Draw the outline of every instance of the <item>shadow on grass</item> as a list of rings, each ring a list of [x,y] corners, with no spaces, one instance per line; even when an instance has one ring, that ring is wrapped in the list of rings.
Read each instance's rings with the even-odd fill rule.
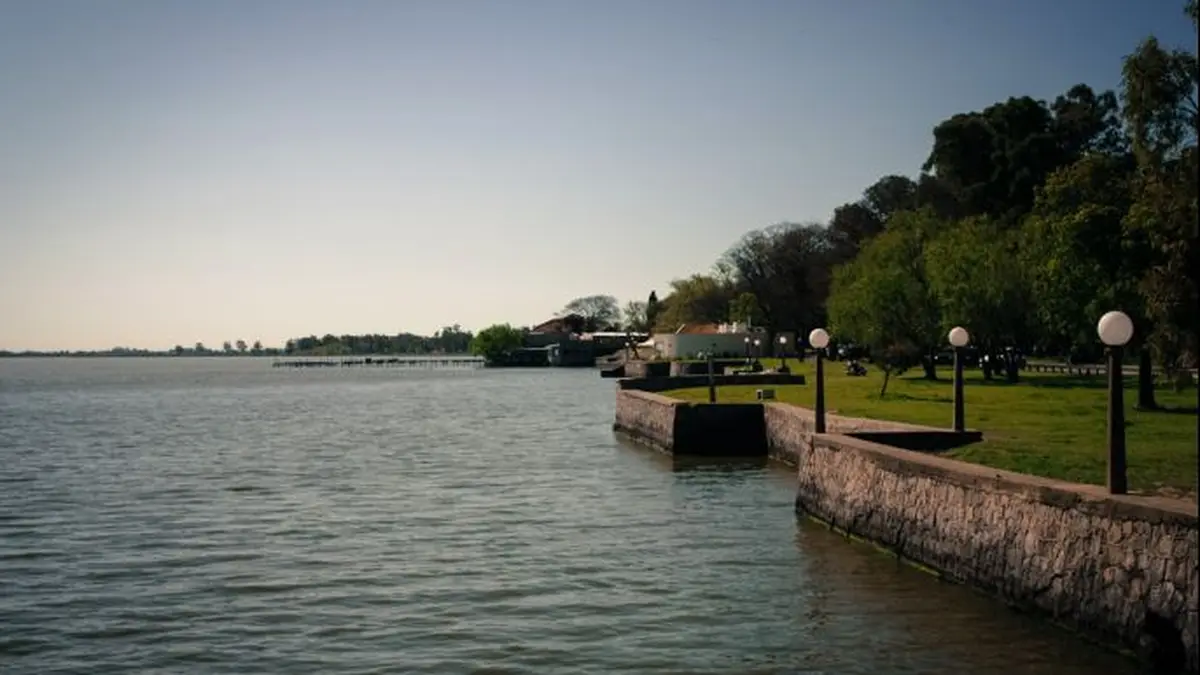
[[[943,404],[950,404],[954,401],[951,397],[934,395],[915,395],[899,392],[889,392],[881,396],[876,392],[865,397],[865,400],[872,402],[879,402],[883,403],[892,402],[910,401],[927,402]]]
[[[996,387],[1003,388],[1023,386],[1050,389],[1088,389],[1099,390],[1106,389],[1108,385],[1106,376],[1102,374],[1096,376],[1062,375],[1035,375],[1031,376],[1023,374],[1017,382],[1008,382],[1002,375],[989,380],[976,377],[968,377],[965,381],[966,387]],[[949,375],[935,380],[930,380],[918,377],[904,378],[908,386],[922,386],[937,387],[950,386],[953,380]],[[1155,382],[1154,392],[1169,393],[1177,393],[1170,384]],[[1126,375],[1125,380],[1127,390],[1133,388],[1136,382],[1136,376]],[[1195,413],[1196,409],[1192,407],[1183,410]]]
[[[983,433],[978,431],[964,432],[940,431],[863,431],[846,433],[848,436],[901,449],[928,454],[941,454],[983,441]]]
[[[1157,413],[1166,414],[1193,415],[1197,415],[1200,410],[1195,406],[1188,407],[1172,406],[1159,406],[1152,408],[1138,408],[1138,413],[1153,414]]]

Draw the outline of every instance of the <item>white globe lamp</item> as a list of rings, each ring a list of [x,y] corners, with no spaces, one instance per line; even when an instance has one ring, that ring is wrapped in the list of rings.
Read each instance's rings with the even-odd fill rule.
[[[1134,331],[1133,323],[1129,316],[1120,311],[1111,311],[1104,314],[1100,319],[1097,325],[1098,338],[1107,346],[1114,347],[1123,347],[1132,339]]]

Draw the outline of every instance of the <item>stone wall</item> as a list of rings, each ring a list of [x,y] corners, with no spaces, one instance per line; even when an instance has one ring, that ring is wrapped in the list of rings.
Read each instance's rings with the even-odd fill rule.
[[[673,452],[676,409],[681,401],[650,392],[617,390],[614,423],[613,428],[651,447],[668,452]]]
[[[635,390],[618,390],[613,429],[652,447],[678,455],[737,457],[764,457],[766,453],[763,415],[759,404],[722,404],[688,403],[654,393]]]
[[[797,460],[795,449],[812,438],[816,415],[810,410],[784,403],[716,403],[691,403],[661,395],[656,392],[705,384],[695,382],[695,377],[668,378],[626,378],[618,381],[614,429],[658,449],[677,454],[720,456],[760,456],[765,454],[776,460],[795,465]],[[826,415],[826,430],[906,448],[928,451],[939,451],[980,440],[980,433],[972,431],[957,433],[949,430],[880,420]],[[761,374],[731,377],[720,376],[716,381],[751,379],[753,384],[770,385],[803,383],[802,375]]]
[[[1147,657],[1197,673],[1200,543],[1195,502],[1107,494],[1104,488],[1063,483],[894,448],[843,435],[807,436],[794,413],[770,404],[765,415],[768,438],[777,446],[786,446],[798,463],[797,511],[809,513],[839,529],[886,546],[901,556],[936,570],[948,578],[991,593],[1024,608],[1038,610],[1101,641],[1122,645]]]
[[[664,377],[670,375],[670,362],[666,361],[654,361],[632,360],[625,363],[625,375],[630,378],[637,378]]]
[[[826,414],[826,432],[846,435],[911,450],[940,451],[962,446],[982,439],[980,432],[972,430],[963,432],[891,421]],[[783,403],[765,403],[764,409],[766,441],[769,457],[793,465],[798,461],[797,450],[810,442],[815,430],[815,412],[810,409]]]

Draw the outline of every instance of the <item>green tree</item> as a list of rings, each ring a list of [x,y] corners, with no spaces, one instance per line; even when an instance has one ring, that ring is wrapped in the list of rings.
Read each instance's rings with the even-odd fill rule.
[[[815,224],[782,223],[772,227],[748,233],[722,256],[717,266],[727,278],[727,302],[738,292],[750,292],[755,296],[762,320],[772,330],[794,330],[823,324],[825,320],[825,305],[834,266],[843,261],[827,227]],[[859,243],[858,233],[846,233],[848,239]]]
[[[1196,53],[1181,49],[1166,49],[1153,37],[1144,40],[1123,62],[1121,95],[1124,117],[1129,128],[1138,168],[1133,191],[1135,198],[1124,223],[1129,232],[1142,234],[1148,239],[1153,255],[1139,286],[1147,316],[1154,325],[1149,340],[1161,365],[1170,372],[1197,362],[1200,349],[1196,339],[1200,329],[1200,251],[1200,233],[1197,216],[1197,160],[1196,135],[1200,117],[1197,101],[1200,71]],[[1184,11],[1197,26],[1197,4],[1189,1]]]
[[[610,329],[615,327],[619,324],[621,317],[620,307],[616,298],[610,295],[593,295],[574,299],[562,309],[559,316],[569,316],[573,315],[582,317],[584,324],[582,328],[582,332],[591,332]]]
[[[1143,238],[1129,236],[1123,224],[1131,205],[1132,164],[1122,157],[1094,154],[1053,173],[1039,191],[1034,209],[1022,226],[1020,258],[1030,284],[1035,315],[1045,347],[1060,353],[1074,353],[1087,358],[1096,358],[1096,321],[1104,312],[1119,308],[1133,316],[1144,330],[1136,284],[1144,274],[1149,252]]]
[[[470,341],[469,349],[471,354],[481,356],[490,363],[496,362],[521,347],[523,340],[523,333],[509,323],[492,325],[480,331]]]
[[[885,373],[880,395],[885,395],[890,377],[919,362],[922,355],[930,353],[939,343],[941,320],[937,301],[926,278],[922,253],[925,243],[942,227],[929,212],[902,212],[895,215],[887,230],[871,241],[855,260],[836,271],[828,307],[831,328],[840,339],[852,341],[870,350],[873,360]],[[926,375],[933,375],[930,362]]]
[[[661,301],[655,329],[671,333],[684,323],[720,323],[726,320],[732,292],[731,286],[712,275],[697,274],[685,279],[676,279],[671,282],[671,293]]]
[[[731,322],[741,322],[751,326],[757,325],[761,317],[761,314],[756,296],[752,293],[748,292],[742,292],[733,298],[730,304],[730,313],[729,318]]]
[[[1075,85],[1051,105],[1027,96],[1015,97],[992,105],[981,111],[955,115],[935,126],[933,148],[921,170],[933,171],[955,196],[963,215],[988,215],[1006,224],[1014,224],[1033,207],[1036,190],[1053,171],[1077,160],[1086,152],[1119,144],[1120,131],[1116,114],[1116,97],[1110,92],[1097,94],[1087,85]]]
[[[647,331],[647,303],[635,300],[627,302],[623,310],[623,320],[625,330],[638,333]]]
[[[922,207],[919,198],[918,185],[911,179],[905,176],[895,175],[888,175],[881,178],[875,183],[864,190],[862,204],[872,212],[881,224],[885,223],[895,213],[902,211],[910,211]]]
[[[236,342],[236,348],[238,352],[243,354],[247,351],[248,347],[246,341],[242,339],[238,339]]]
[[[261,354],[263,351],[263,346],[260,340],[255,340],[251,348],[251,353],[256,356]]]
[[[955,326],[964,326],[970,331],[974,344],[986,353],[996,353],[1002,349],[1023,344],[1027,335],[1027,319],[1030,308],[1028,288],[1016,253],[1017,235],[1012,231],[1007,232],[985,217],[973,217],[947,228],[929,242],[924,251],[924,264],[930,290],[937,302],[942,336]],[[1009,381],[1015,381],[1019,375],[1012,361],[1006,371]],[[985,365],[985,376],[990,378],[992,370]]]
[[[872,208],[862,202],[846,203],[836,208],[833,213],[827,229],[827,234],[836,253],[835,257],[838,262],[852,259],[866,242],[883,230],[885,220]]]

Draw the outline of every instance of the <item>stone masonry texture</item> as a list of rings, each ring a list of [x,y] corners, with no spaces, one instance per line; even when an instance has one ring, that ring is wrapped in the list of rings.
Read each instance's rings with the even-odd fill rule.
[[[935,569],[948,578],[984,590],[1018,606],[1039,610],[1097,639],[1117,643],[1148,658],[1164,658],[1197,672],[1198,546],[1196,508],[1170,500],[1107,495],[1102,488],[1073,485],[956,462],[837,435],[793,439],[798,468],[797,510],[812,514],[841,530],[886,546],[899,555]]]

